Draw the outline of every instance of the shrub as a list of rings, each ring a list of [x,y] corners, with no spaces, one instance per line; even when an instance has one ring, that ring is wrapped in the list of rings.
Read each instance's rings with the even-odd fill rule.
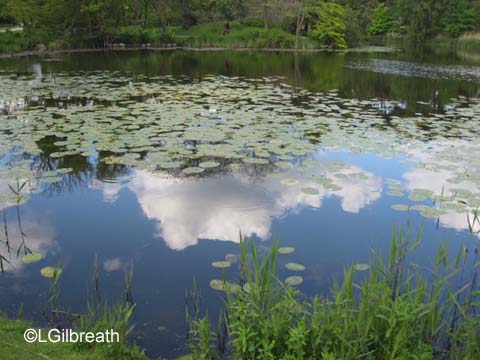
[[[321,2],[315,7],[315,11],[320,15],[320,19],[315,25],[314,29],[312,30],[311,35],[314,39],[318,40],[327,46],[339,48],[346,48],[347,46],[345,39],[346,24],[343,22],[344,8],[340,5],[333,3],[329,3]]]
[[[389,8],[387,7],[385,3],[381,3],[374,9],[372,21],[368,27],[368,32],[372,35],[379,35],[384,34],[389,31],[393,29],[395,24],[394,19]]]
[[[173,33],[169,30],[157,28],[150,28],[144,29],[140,27],[136,26],[130,27],[124,27],[117,29],[111,30],[113,39],[117,42],[123,43],[127,45],[137,45],[149,43],[154,45],[158,45],[174,43],[175,41]]]

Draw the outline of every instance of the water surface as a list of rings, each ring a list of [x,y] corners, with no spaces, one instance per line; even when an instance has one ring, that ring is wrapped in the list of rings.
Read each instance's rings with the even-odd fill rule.
[[[40,275],[41,268],[61,264],[60,305],[71,312],[82,312],[93,293],[92,274],[96,257],[100,265],[100,298],[114,300],[123,298],[124,267],[134,266],[132,294],[136,304],[136,340],[150,355],[172,357],[184,352],[185,316],[185,292],[196,281],[202,293],[202,304],[213,315],[221,304],[221,294],[210,288],[210,280],[221,278],[221,271],[210,264],[238,252],[239,232],[256,240],[262,246],[269,247],[273,238],[279,238],[282,246],[294,246],[295,253],[280,256],[281,278],[297,274],[282,267],[290,261],[305,265],[299,289],[306,294],[327,293],[333,277],[340,278],[345,266],[368,262],[372,248],[387,251],[393,227],[423,228],[424,235],[418,261],[427,265],[440,241],[450,240],[452,254],[464,245],[478,244],[479,223],[472,220],[480,202],[480,92],[478,63],[455,58],[427,58],[420,62],[403,54],[307,54],[235,52],[167,52],[61,54],[57,58],[29,57],[0,60],[0,193],[8,240],[2,228],[0,248],[4,270],[0,286],[0,308],[13,316],[23,303],[26,317],[44,325],[49,318],[45,312],[49,281]],[[21,258],[31,252],[42,254],[42,261],[26,264]],[[237,264],[226,269],[226,276],[236,279]]]

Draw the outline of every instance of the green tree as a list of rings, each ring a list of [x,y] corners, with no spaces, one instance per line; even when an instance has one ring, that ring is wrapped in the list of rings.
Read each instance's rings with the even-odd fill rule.
[[[311,32],[311,36],[328,46],[339,48],[347,48],[345,37],[346,26],[343,20],[344,18],[344,7],[335,3],[319,2],[316,6],[310,7],[308,11],[311,13],[313,12],[317,15],[319,19]]]
[[[373,13],[372,21],[368,27],[368,32],[372,35],[378,35],[383,34],[393,29],[395,24],[393,14],[392,16],[391,10],[387,7],[385,3],[379,3],[375,9]]]
[[[471,6],[466,0],[450,0],[447,5],[446,12],[443,23],[445,31],[447,31],[451,36],[456,37],[460,36],[464,32],[476,29],[475,28],[475,10]]]

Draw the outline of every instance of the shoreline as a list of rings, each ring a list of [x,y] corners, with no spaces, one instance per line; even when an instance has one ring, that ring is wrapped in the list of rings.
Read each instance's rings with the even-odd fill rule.
[[[70,49],[48,50],[32,50],[8,53],[0,53],[0,59],[28,56],[44,56],[64,54],[84,53],[105,52],[117,52],[140,51],[172,51],[176,50],[195,51],[246,51],[269,52],[280,52],[311,53],[328,52],[339,53],[344,52],[367,53],[389,53],[402,51],[401,49],[389,47],[373,46],[368,46],[356,48],[342,49],[330,49],[326,48],[310,49],[276,48],[246,48],[224,47],[197,47],[181,46],[149,47],[135,46],[133,47],[114,47],[92,48],[78,48]]]

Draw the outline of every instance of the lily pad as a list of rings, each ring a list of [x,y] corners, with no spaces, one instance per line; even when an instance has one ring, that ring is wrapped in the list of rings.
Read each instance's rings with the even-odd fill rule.
[[[221,165],[219,162],[213,161],[207,161],[199,164],[199,167],[204,169],[208,169],[215,168]]]
[[[360,264],[356,264],[352,267],[356,270],[359,271],[365,271],[369,269],[370,268],[368,264],[362,263],[358,263]]]
[[[299,184],[299,181],[295,179],[282,179],[280,183],[284,185],[291,186],[295,186]]]
[[[432,197],[433,196],[433,192],[429,190],[421,189],[415,189],[409,194],[409,198],[411,201],[420,202],[424,201]]]
[[[309,187],[305,187],[307,188],[302,188],[302,192],[309,195],[316,195],[320,194],[319,190],[315,188]]]
[[[292,247],[282,247],[278,248],[278,253],[281,254],[289,254],[294,252],[296,250]]]
[[[58,173],[65,174],[72,172],[74,170],[71,168],[61,168],[57,170]]]
[[[238,261],[238,255],[236,254],[230,253],[232,254],[226,254],[225,257],[225,261],[229,262],[231,264],[236,264]]]
[[[190,167],[182,170],[183,173],[186,174],[197,174],[201,173],[205,171],[205,169],[200,167]]]
[[[43,178],[40,180],[44,183],[55,183],[63,181],[63,178],[58,176],[55,176],[51,177]]]
[[[227,291],[228,288],[232,293],[236,293],[240,291],[241,291],[242,287],[240,285],[229,282],[224,280],[214,279],[215,280],[211,280],[209,284],[212,289],[219,291]]]
[[[300,276],[290,276],[285,279],[285,284],[288,286],[296,286],[301,284],[302,282],[303,284],[303,278]]]
[[[392,205],[391,208],[397,211],[407,211],[409,210],[409,206],[404,204],[394,204],[396,205]]]
[[[285,264],[285,266],[288,270],[293,271],[304,271],[306,269],[305,266],[297,263],[290,262],[290,263]]]
[[[387,192],[388,197],[389,196],[396,197],[400,197],[404,196],[404,193],[400,191],[391,191]]]
[[[212,266],[218,268],[227,268],[231,266],[231,263],[227,261],[216,261],[211,263]]]
[[[32,252],[33,253],[26,254],[22,259],[23,263],[27,264],[34,263],[40,261],[43,257],[40,253]]]
[[[53,278],[56,272],[57,277],[61,275],[63,271],[61,268],[57,268],[49,266],[47,267],[45,267],[40,270],[41,275],[47,278]]]

